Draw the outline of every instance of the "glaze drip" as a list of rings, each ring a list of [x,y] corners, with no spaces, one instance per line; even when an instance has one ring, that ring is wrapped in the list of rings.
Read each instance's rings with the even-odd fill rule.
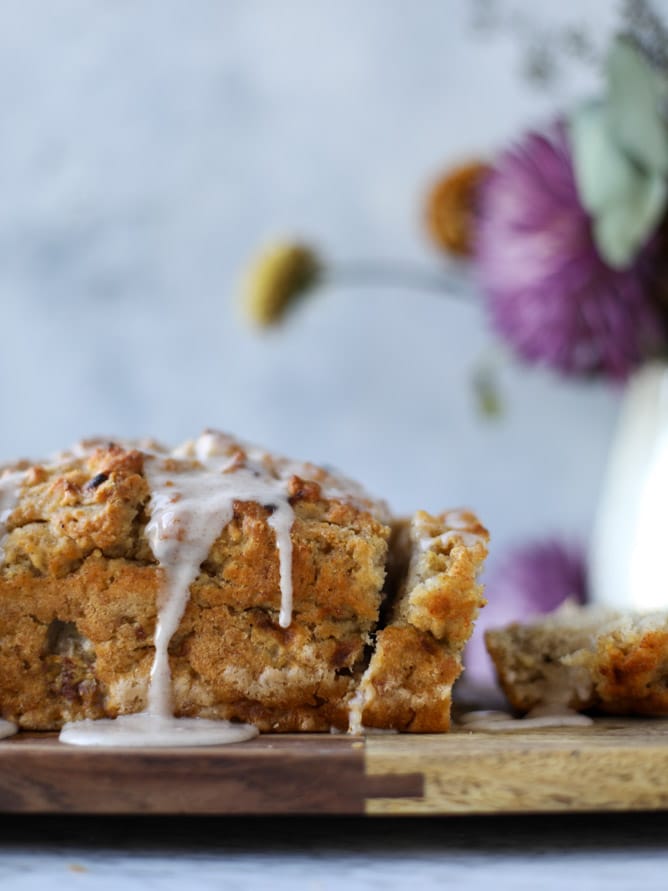
[[[18,728],[14,723],[1,719],[0,720],[0,740],[11,736],[17,733]]]
[[[152,492],[149,508],[150,518],[146,528],[148,541],[164,575],[155,634],[155,654],[150,683],[148,709],[150,714],[165,716],[172,713],[168,645],[180,622],[189,598],[189,589],[217,538],[233,518],[235,501],[252,501],[272,504],[273,511],[268,521],[275,533],[280,564],[281,604],[279,622],[283,628],[290,625],[292,613],[292,552],[290,532],[295,517],[287,495],[284,481],[275,479],[262,472],[258,464],[248,464],[238,453],[229,458],[200,454],[198,462],[185,469],[172,459],[153,454],[146,457],[144,472]]]
[[[72,745],[100,746],[118,748],[164,748],[202,746],[230,744],[245,741],[258,735],[257,729],[251,725],[219,720],[210,720],[198,718],[176,718],[171,716],[163,717],[144,712],[120,716],[115,719],[85,720],[65,724],[60,734],[60,741]]]

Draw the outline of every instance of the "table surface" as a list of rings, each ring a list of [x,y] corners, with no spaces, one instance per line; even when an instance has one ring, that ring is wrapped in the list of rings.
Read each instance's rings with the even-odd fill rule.
[[[150,888],[244,889],[259,888],[314,891],[370,889],[405,889],[418,882],[420,891],[445,888],[472,889],[493,887],[497,890],[548,889],[665,889],[668,879],[668,813],[523,817],[375,818],[354,817],[193,818],[163,817],[104,818],[19,816],[5,822],[0,845],[0,888],[18,891],[56,887],[86,891]]]

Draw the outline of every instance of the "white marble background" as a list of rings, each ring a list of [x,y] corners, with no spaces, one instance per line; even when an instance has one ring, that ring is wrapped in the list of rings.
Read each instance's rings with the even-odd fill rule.
[[[85,435],[153,435],[173,443],[214,425],[295,455],[334,463],[389,498],[396,510],[474,505],[493,531],[497,551],[514,541],[551,531],[587,536],[619,398],[605,386],[566,383],[532,370],[511,368],[502,375],[508,410],[500,422],[485,421],[477,412],[470,386],[471,371],[492,341],[479,306],[402,291],[325,290],[281,331],[262,338],[242,325],[235,302],[240,268],[259,243],[282,232],[305,235],[337,258],[404,258],[438,269],[439,261],[420,229],[420,200],[433,175],[455,160],[492,151],[596,86],[596,73],[573,64],[550,95],[532,88],[521,76],[522,50],[507,30],[479,34],[474,25],[481,3],[468,0],[141,0],[135,2],[6,0],[0,8],[0,284],[3,332],[0,354],[1,458],[44,455]],[[588,23],[602,40],[616,22],[616,0],[562,0],[559,5],[500,0],[501,13]]]

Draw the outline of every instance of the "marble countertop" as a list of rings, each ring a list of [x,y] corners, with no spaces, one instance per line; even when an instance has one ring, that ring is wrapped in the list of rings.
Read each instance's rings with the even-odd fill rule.
[[[496,891],[570,889],[665,889],[668,870],[668,813],[486,818],[371,819],[357,818],[67,818],[24,816],[12,819],[0,843],[0,888],[18,891],[56,887],[96,891],[110,889],[182,889],[187,883],[198,889],[247,889],[272,887],[276,891],[326,891],[377,888],[389,891],[414,885],[422,891],[445,888],[472,889],[494,887]]]

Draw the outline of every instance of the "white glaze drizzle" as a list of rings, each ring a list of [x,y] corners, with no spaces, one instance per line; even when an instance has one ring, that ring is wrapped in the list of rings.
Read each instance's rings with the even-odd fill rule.
[[[201,456],[199,465],[175,473],[171,461],[160,456],[147,456],[144,472],[152,492],[146,534],[152,550],[164,574],[164,585],[161,593],[155,635],[155,655],[151,676],[148,709],[149,713],[162,716],[171,713],[171,688],[168,657],[168,645],[182,618],[189,596],[189,589],[215,541],[233,517],[235,501],[251,501],[271,505],[273,511],[268,521],[275,532],[280,564],[281,605],[279,623],[283,628],[290,625],[292,613],[292,551],[290,534],[295,515],[286,495],[284,482],[269,477],[256,466],[240,465],[237,455],[224,458]]]
[[[440,535],[432,538],[424,539],[420,541],[420,549],[424,551],[432,549],[437,543],[444,547],[454,541],[461,543],[466,547],[473,547],[479,543],[484,542],[484,538],[480,535],[459,529],[451,529]]]
[[[471,524],[471,516],[460,510],[450,510],[445,513],[444,520],[447,526],[452,529],[465,530],[469,528]]]
[[[435,545],[446,546],[452,542],[460,543],[466,547],[473,547],[478,543],[486,544],[486,536],[470,531],[472,517],[464,512],[457,510],[453,510],[444,514],[442,521],[446,528],[445,532],[435,535],[431,534],[429,518],[422,518],[419,514],[414,521],[420,550],[424,552],[433,549]]]
[[[348,733],[352,735],[362,735],[365,731],[362,720],[363,712],[366,703],[364,692],[360,685],[348,704],[348,716],[349,720]]]
[[[16,725],[11,722],[0,718],[0,740],[11,736],[17,733],[18,729]]]
[[[369,511],[381,522],[389,524],[393,518],[387,502],[371,497],[361,484],[345,476],[334,468],[328,468],[276,455],[252,444],[241,441],[219,431],[207,431],[194,440],[187,441],[172,452],[172,456],[184,458],[195,458],[205,464],[215,457],[229,457],[231,453],[242,450],[249,464],[258,467],[275,478],[287,481],[294,475],[318,483],[324,499],[342,501],[361,511]]]

